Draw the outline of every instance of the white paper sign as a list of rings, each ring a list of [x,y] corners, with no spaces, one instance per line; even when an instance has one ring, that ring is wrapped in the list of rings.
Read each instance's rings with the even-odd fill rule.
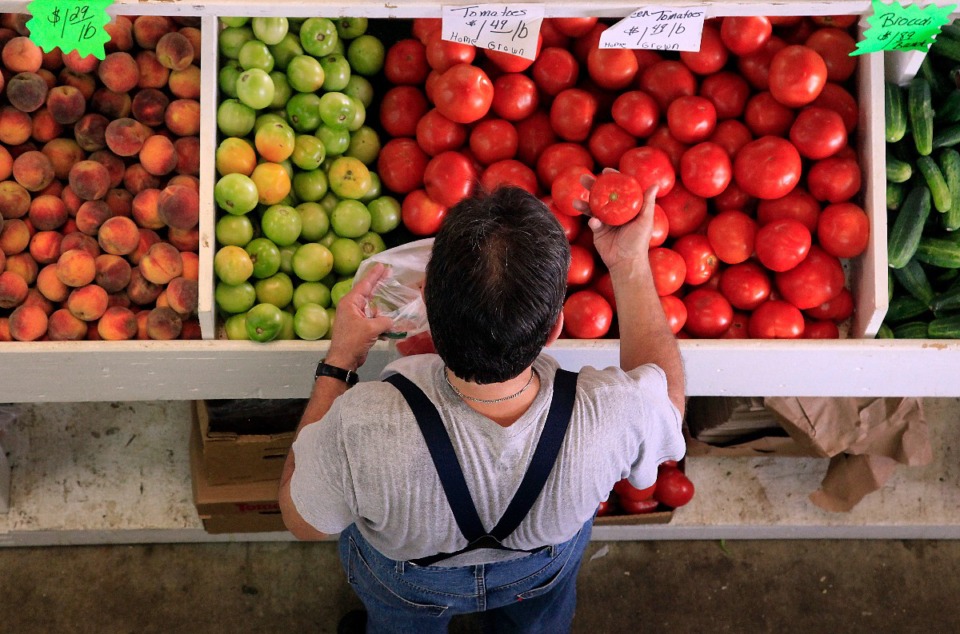
[[[656,49],[661,50],[690,51],[696,52],[700,50],[702,30],[706,12],[703,7],[647,7],[636,11],[610,27],[601,34],[600,48]]]
[[[456,6],[443,5],[442,10],[442,25],[441,36],[443,40],[470,44],[486,50],[494,50],[519,56],[531,60],[535,59],[539,32],[544,13],[544,5],[522,3],[511,5],[483,4]]]

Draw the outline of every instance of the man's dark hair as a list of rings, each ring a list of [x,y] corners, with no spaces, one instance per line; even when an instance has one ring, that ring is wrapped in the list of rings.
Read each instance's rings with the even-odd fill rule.
[[[520,188],[506,186],[467,198],[451,208],[436,237],[427,270],[424,297],[433,341],[438,354],[458,377],[480,383],[502,382],[516,376],[533,361],[542,350],[563,306],[570,256],[569,244],[558,221],[540,200]]]

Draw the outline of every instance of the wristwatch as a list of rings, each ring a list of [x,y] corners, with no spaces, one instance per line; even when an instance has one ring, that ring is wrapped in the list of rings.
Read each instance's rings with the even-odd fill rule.
[[[322,359],[319,363],[316,369],[315,376],[315,380],[322,376],[328,376],[343,381],[349,386],[353,386],[359,381],[359,377],[356,372],[348,370],[328,364]]]

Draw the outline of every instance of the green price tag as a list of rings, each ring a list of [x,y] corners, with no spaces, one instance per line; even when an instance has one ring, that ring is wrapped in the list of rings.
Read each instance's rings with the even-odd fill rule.
[[[101,60],[105,57],[104,45],[111,37],[103,27],[112,20],[105,10],[112,4],[113,0],[90,0],[74,1],[52,0],[33,0],[27,7],[27,11],[33,16],[26,24],[32,41],[47,53],[58,47],[64,54],[74,50],[84,57],[92,54]]]
[[[892,51],[927,50],[942,26],[950,21],[949,15],[958,5],[952,5],[941,7],[931,4],[922,7],[912,3],[904,6],[896,2],[885,4],[877,0],[872,0],[873,15],[867,17],[868,28],[864,33],[864,38],[857,43],[857,49],[849,55],[857,55],[888,50]]]

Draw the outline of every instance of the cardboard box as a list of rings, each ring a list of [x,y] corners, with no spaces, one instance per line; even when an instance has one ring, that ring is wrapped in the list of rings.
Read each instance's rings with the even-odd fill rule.
[[[199,425],[194,425],[191,435],[190,450],[193,495],[196,508],[206,531],[211,534],[286,531],[282,519],[278,502],[279,479],[235,484],[213,485],[207,480],[204,466],[203,447]]]
[[[623,515],[608,515],[595,518],[594,523],[595,526],[617,526],[634,525],[665,524],[671,522],[674,512],[671,510],[657,511],[645,514]]]
[[[202,450],[203,466],[207,482],[212,485],[235,484],[276,480],[280,477],[286,457],[294,439],[294,433],[299,417],[286,425],[291,431],[266,434],[245,434],[228,431],[211,431],[211,422],[209,409],[204,401],[196,401],[196,413],[202,440]]]
[[[686,419],[687,456],[738,457],[809,457],[817,455],[792,438],[782,426],[776,414],[764,406],[762,398],[737,397],[694,397],[688,400]]]

